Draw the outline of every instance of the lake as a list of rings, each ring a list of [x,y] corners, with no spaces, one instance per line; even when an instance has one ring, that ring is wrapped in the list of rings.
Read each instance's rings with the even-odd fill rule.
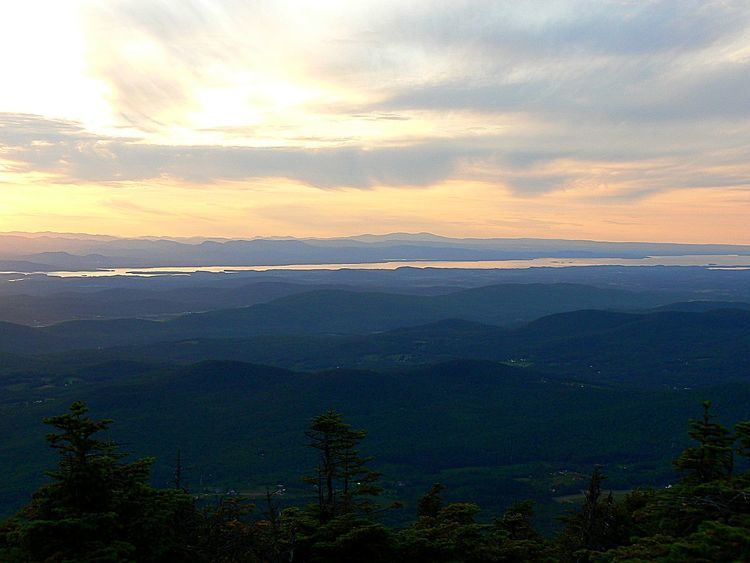
[[[620,266],[697,266],[715,269],[750,269],[750,255],[686,255],[684,256],[654,256],[642,258],[544,258],[484,261],[390,261],[367,263],[267,265],[241,266],[195,266],[135,268],[118,268],[84,271],[17,272],[0,272],[0,274],[41,274],[57,277],[90,277],[135,276],[149,277],[171,275],[188,275],[199,272],[220,273],[230,273],[248,271],[299,270],[309,271],[314,270],[371,269],[392,270],[405,267],[418,268],[491,269],[516,269],[540,267]]]

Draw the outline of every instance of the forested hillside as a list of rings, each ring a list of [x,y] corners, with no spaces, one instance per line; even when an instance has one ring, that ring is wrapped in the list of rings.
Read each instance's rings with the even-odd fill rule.
[[[746,381],[750,372],[750,313],[742,303],[716,303],[700,306],[677,304],[676,309],[622,312],[602,310],[582,310],[547,316],[509,328],[456,318],[373,333],[359,312],[339,311],[336,322],[340,327],[360,322],[366,334],[330,334],[321,326],[320,316],[311,308],[307,313],[306,334],[278,333],[270,311],[267,322],[258,322],[259,335],[244,337],[209,337],[209,326],[186,339],[162,328],[163,323],[134,320],[112,321],[101,327],[98,323],[66,323],[46,330],[0,324],[0,346],[7,346],[2,372],[25,371],[67,373],[77,368],[115,361],[185,364],[209,360],[228,360],[272,365],[289,369],[312,371],[345,367],[372,370],[394,369],[457,359],[482,359],[529,367],[558,379],[563,378],[601,383],[653,387],[689,387],[714,385],[734,381]],[[395,322],[416,323],[418,319],[402,311],[397,318],[373,305],[373,315]],[[225,334],[241,331],[242,322],[222,313]],[[44,354],[38,353],[61,347],[79,347],[84,349]],[[98,333],[110,329],[114,326],[123,333],[119,336]],[[143,344],[123,345],[135,339],[148,341]],[[155,328],[154,334],[142,329],[144,325]],[[234,317],[246,314],[233,312]]]
[[[302,292],[274,299],[269,289],[255,290],[254,298],[261,302],[249,306],[180,315],[156,320],[138,318],[136,302],[127,317],[104,320],[73,320],[35,328],[5,322],[0,324],[0,351],[19,353],[39,353],[193,338],[234,338],[260,335],[363,334],[455,318],[501,325],[507,325],[531,320],[549,314],[585,308],[624,309],[645,308],[669,302],[667,298],[649,293],[600,288],[575,284],[504,284],[462,290],[438,295],[428,295],[324,289]],[[277,291],[294,293],[293,288],[282,288]],[[128,303],[116,302],[116,307],[128,307]],[[89,304],[95,307],[97,293]]]
[[[0,322],[0,500],[0,516],[7,518],[32,503],[4,527],[7,557],[63,557],[29,550],[38,530],[54,535],[53,515],[67,514],[54,487],[32,499],[31,492],[50,483],[44,469],[55,463],[55,450],[44,447],[42,418],[54,416],[76,401],[84,401],[97,416],[118,421],[103,436],[150,463],[123,470],[122,479],[143,493],[134,511],[151,523],[141,528],[133,521],[97,534],[123,543],[94,546],[117,560],[144,550],[153,532],[165,539],[156,557],[171,558],[179,545],[186,560],[221,560],[215,551],[235,546],[226,561],[288,561],[292,550],[296,561],[345,561],[355,552],[376,561],[582,560],[576,551],[623,546],[656,528],[642,526],[641,509],[665,493],[635,493],[640,489],[672,490],[680,477],[672,463],[690,443],[684,428],[703,400],[711,399],[723,423],[732,426],[750,416],[750,316],[746,302],[734,300],[677,301],[678,293],[647,284],[630,288],[562,283],[452,287],[447,279],[436,285],[421,280],[392,288],[323,283],[315,272],[301,283],[251,284],[224,279],[220,287],[83,291],[44,294],[15,302],[21,312],[36,305],[63,316],[109,311],[114,318],[70,320],[42,327]],[[333,409],[355,428],[368,428],[367,438],[356,433],[362,451],[375,457],[364,465],[378,473],[376,508],[329,514],[330,522],[320,520],[316,483],[303,479],[317,463],[304,432],[312,419]],[[602,543],[588,543],[566,515],[580,503],[595,466],[607,475],[600,508],[618,521],[619,532]],[[179,309],[206,307],[207,311],[142,317],[137,311],[154,304]],[[173,519],[185,517],[196,543],[186,542]],[[526,532],[510,541],[506,527],[518,522]],[[666,544],[682,542],[680,532],[664,530]],[[44,540],[64,551],[80,544]],[[735,471],[744,471],[744,457],[736,456]],[[275,540],[263,534],[276,525]],[[177,465],[181,485],[173,491]]]
[[[231,491],[215,500],[191,490],[186,481],[181,449],[176,454],[170,487],[154,488],[147,482],[153,459],[128,460],[106,433],[112,421],[90,419],[85,403],[74,402],[67,413],[44,419],[54,432],[47,435],[48,444],[57,452],[57,467],[48,473],[50,479],[18,514],[0,524],[0,557],[4,561],[109,561],[346,562],[408,561],[486,563],[506,561],[715,561],[744,560],[750,557],[750,473],[743,472],[750,452],[750,421],[736,423],[733,431],[715,421],[705,401],[702,416],[690,422],[691,443],[673,460],[680,479],[662,489],[637,489],[616,495],[609,489],[606,474],[598,464],[581,484],[582,496],[561,519],[561,530],[549,538],[539,534],[533,525],[534,502],[515,501],[500,515],[488,520],[479,505],[471,502],[446,502],[444,484],[429,485],[416,503],[409,505],[388,498],[381,473],[370,468],[373,460],[362,451],[367,431],[354,428],[334,409],[310,418],[304,434],[311,462],[298,477],[308,493],[290,504],[283,501],[288,489],[281,484],[251,495]],[[407,512],[407,521],[399,527],[385,525],[388,513]]]
[[[2,2],[0,114],[0,563],[739,563],[750,557],[750,0],[411,0],[66,0],[19,0]]]
[[[333,407],[346,413],[353,423],[371,429],[368,448],[375,454],[394,498],[412,500],[431,482],[440,481],[496,514],[515,498],[537,499],[545,527],[551,527],[566,495],[576,493],[581,484],[573,476],[585,474],[595,462],[606,466],[615,489],[627,489],[639,485],[665,485],[673,479],[669,461],[685,443],[684,421],[702,399],[713,397],[725,420],[732,423],[746,416],[750,384],[738,383],[696,390],[640,389],[595,385],[552,378],[532,370],[492,363],[465,360],[389,372],[346,370],[306,373],[249,364],[226,362],[206,362],[185,367],[123,362],[91,366],[60,376],[20,374],[7,385],[0,421],[0,434],[13,438],[3,442],[0,463],[5,476],[0,493],[6,512],[22,503],[29,491],[41,482],[43,466],[49,461],[37,438],[43,431],[38,419],[59,411],[60,406],[84,398],[94,409],[122,422],[115,437],[139,455],[155,456],[154,480],[163,485],[169,481],[174,453],[180,448],[193,486],[202,491],[252,490],[284,482],[292,496],[303,494],[294,472],[307,463],[304,444],[298,432],[314,414]]]

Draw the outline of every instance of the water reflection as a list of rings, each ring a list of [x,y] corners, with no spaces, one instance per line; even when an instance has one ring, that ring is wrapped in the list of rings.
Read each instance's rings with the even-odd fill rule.
[[[750,256],[732,255],[689,255],[687,256],[656,256],[641,258],[544,258],[485,261],[393,261],[369,263],[272,265],[240,266],[194,266],[138,268],[118,268],[84,271],[16,272],[0,272],[0,274],[41,274],[57,277],[88,277],[139,276],[143,277],[188,275],[199,272],[216,273],[228,273],[249,271],[296,270],[310,271],[315,270],[365,269],[392,270],[405,267],[418,268],[491,269],[515,269],[539,267],[606,266],[701,266],[713,269],[750,269]]]

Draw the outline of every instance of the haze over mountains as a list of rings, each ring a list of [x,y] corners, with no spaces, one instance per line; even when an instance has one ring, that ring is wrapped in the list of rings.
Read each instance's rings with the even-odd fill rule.
[[[199,337],[236,337],[260,334],[314,334],[318,333],[361,334],[455,318],[504,325],[526,321],[546,314],[585,308],[644,308],[666,303],[664,297],[619,290],[569,284],[540,285],[528,284],[507,284],[464,290],[436,296],[325,289],[302,292],[251,306],[184,315],[161,321],[132,319],[128,320],[70,321],[43,328],[30,329],[4,324],[5,347],[13,347],[14,342],[24,341],[23,335],[32,337],[28,347],[42,351],[48,345],[55,349],[74,347],[94,347],[114,343],[140,343],[153,339],[172,340]]]
[[[576,493],[576,482],[561,485],[549,477],[556,471],[586,472],[591,463],[606,463],[614,486],[662,485],[674,478],[668,459],[684,443],[683,422],[699,401],[710,396],[729,419],[741,419],[750,394],[750,270],[741,267],[600,265],[583,267],[338,269],[330,268],[220,272],[156,272],[150,276],[51,275],[44,270],[222,264],[325,263],[394,260],[489,260],[543,257],[681,255],[750,255],[748,246],[682,245],[519,239],[448,239],[431,235],[362,236],[343,239],[187,240],[141,239],[42,234],[0,236],[4,264],[22,266],[0,275],[0,431],[0,468],[9,476],[0,488],[0,513],[11,512],[40,481],[46,458],[32,439],[41,429],[36,421],[76,398],[84,398],[103,415],[115,417],[131,430],[119,435],[140,454],[158,456],[154,479],[168,480],[170,452],[182,447],[202,491],[222,491],[270,482],[291,483],[288,468],[304,464],[304,444],[294,442],[297,431],[316,413],[335,406],[372,431],[372,451],[379,456],[391,495],[411,502],[431,483],[444,480],[463,498],[475,499],[497,512],[518,496],[536,499],[545,526],[560,512],[559,495]],[[293,481],[288,488],[303,499],[306,491]],[[439,442],[425,437],[439,428]],[[658,433],[645,420],[659,420]]]
[[[340,238],[258,238],[249,240],[140,238],[132,239],[88,235],[47,233],[31,234],[12,233],[0,235],[0,269],[26,271],[77,270],[120,267],[237,266],[344,263],[362,263],[405,260],[462,261],[550,258],[643,258],[649,256],[706,255],[750,255],[750,245],[643,243],[545,239],[460,239],[437,236],[428,233],[412,234],[365,235]]]
[[[0,29],[3,58],[0,119],[0,563],[267,563],[750,562],[750,0],[663,0],[447,1],[29,0],[3,3]]]

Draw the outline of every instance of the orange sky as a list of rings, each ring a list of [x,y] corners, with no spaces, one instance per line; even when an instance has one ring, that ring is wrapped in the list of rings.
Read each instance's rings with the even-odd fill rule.
[[[247,3],[234,0],[108,0],[27,0],[1,9],[0,47],[7,56],[0,96],[0,231],[73,231],[132,236],[145,235],[250,237],[272,235],[329,236],[400,231],[428,231],[451,236],[578,238],[609,240],[750,243],[750,8],[745,1],[562,1],[553,3],[469,1],[444,2],[346,1]]]

